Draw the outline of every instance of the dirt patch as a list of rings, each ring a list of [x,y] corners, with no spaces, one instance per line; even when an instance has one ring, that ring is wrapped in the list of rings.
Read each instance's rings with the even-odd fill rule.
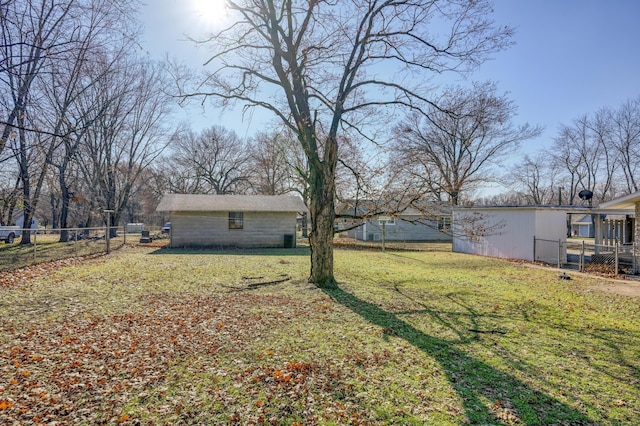
[[[578,276],[594,278],[600,277],[604,280],[596,285],[590,285],[584,287],[586,291],[602,291],[627,296],[640,297],[640,277],[636,276],[624,276],[620,275],[618,278],[608,275],[583,273],[583,272],[563,270],[561,271],[555,268],[540,264],[521,261],[513,261],[527,267],[543,269],[553,271],[557,271],[570,277],[574,276]]]
[[[587,290],[595,290],[602,291],[628,296],[640,297],[640,282],[636,281],[617,281],[606,282],[595,286],[589,286]]]

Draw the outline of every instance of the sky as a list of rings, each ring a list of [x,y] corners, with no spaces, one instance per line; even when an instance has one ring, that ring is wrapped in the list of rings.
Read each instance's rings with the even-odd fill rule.
[[[469,78],[475,81],[493,80],[497,83],[499,92],[506,93],[518,108],[517,124],[526,123],[543,126],[545,130],[539,138],[523,143],[521,154],[535,154],[539,149],[550,148],[560,124],[567,124],[581,115],[592,113],[605,106],[617,107],[627,100],[640,96],[640,0],[494,0],[494,21],[515,27],[514,46],[496,55]],[[144,46],[152,57],[162,58],[163,53],[200,69],[207,57],[205,49],[196,47],[186,40],[185,34],[199,36],[214,22],[201,6],[208,0],[149,0],[140,12],[145,27]],[[179,117],[189,122],[195,131],[218,123],[232,128],[241,136],[250,136],[266,124],[259,116],[242,120],[241,114],[229,112],[222,116],[212,106],[206,106],[204,112],[199,106],[180,112]]]

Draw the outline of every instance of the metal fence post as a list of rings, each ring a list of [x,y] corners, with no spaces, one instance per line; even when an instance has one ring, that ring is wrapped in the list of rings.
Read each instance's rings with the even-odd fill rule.
[[[536,238],[534,235],[533,240],[533,261],[535,262],[537,260],[536,257]]]
[[[559,239],[558,242],[558,252],[557,263],[558,269],[561,269],[562,266],[561,262],[562,244],[561,239]]]
[[[585,253],[585,242],[586,241],[582,240],[581,245],[581,249],[579,261],[579,271],[583,272],[584,271],[585,259],[584,261]]]
[[[37,236],[36,238],[37,233],[34,233],[33,236],[33,246],[34,250],[33,255],[33,260],[34,264],[37,264]],[[31,230],[30,229],[25,232],[31,232]]]
[[[617,275],[619,272],[619,244],[617,240],[616,240],[614,252],[615,256],[615,274]]]
[[[105,229],[106,248],[106,254],[109,254],[110,252],[110,226],[106,226]]]

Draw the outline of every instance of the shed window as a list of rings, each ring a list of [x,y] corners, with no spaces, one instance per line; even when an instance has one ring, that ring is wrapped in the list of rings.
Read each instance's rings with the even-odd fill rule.
[[[243,212],[229,212],[229,229],[243,229]]]

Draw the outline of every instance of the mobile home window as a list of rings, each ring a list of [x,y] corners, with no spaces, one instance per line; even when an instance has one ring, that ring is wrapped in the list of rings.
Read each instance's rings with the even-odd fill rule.
[[[243,229],[243,212],[229,212],[229,229]]]
[[[448,231],[451,227],[451,216],[441,216],[438,221],[438,229],[441,231]]]
[[[386,220],[386,225],[395,225],[396,223],[396,222],[395,218],[390,218]],[[378,223],[378,225],[382,225],[382,222],[385,220],[380,220],[379,218]]]

